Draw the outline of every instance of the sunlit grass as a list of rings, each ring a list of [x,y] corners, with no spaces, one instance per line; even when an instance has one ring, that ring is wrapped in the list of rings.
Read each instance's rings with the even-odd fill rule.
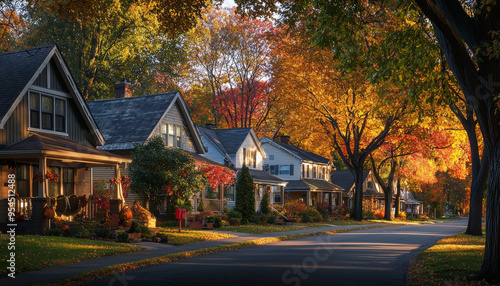
[[[463,234],[459,234],[441,240],[432,247],[422,252],[415,257],[409,268],[410,285],[486,285],[479,281],[468,282],[467,279],[476,274],[480,269],[483,257],[485,240],[484,236],[471,236]]]
[[[214,240],[222,239],[232,237],[234,237],[234,235],[209,231],[199,231],[195,230],[183,229],[181,233],[178,232],[178,228],[165,228],[158,228],[159,232],[168,236],[168,244],[177,245],[182,245],[200,242]]]
[[[26,236],[16,236],[15,246],[16,268],[17,274],[55,266],[73,263],[93,259],[100,257],[126,253],[142,250],[143,248],[127,244],[93,240],[61,237],[25,235]],[[0,262],[0,276],[4,278],[8,274],[6,258],[10,255],[11,250],[7,248],[8,241],[8,237],[2,237],[0,240],[0,256],[2,259]]]

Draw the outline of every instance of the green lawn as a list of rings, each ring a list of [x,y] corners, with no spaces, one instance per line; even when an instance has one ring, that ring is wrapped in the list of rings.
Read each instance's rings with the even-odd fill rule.
[[[27,272],[60,265],[68,264],[100,257],[126,253],[142,250],[144,248],[127,244],[104,241],[93,240],[62,237],[25,235],[23,236],[16,236],[15,246],[16,268],[16,274]],[[5,277],[8,273],[7,269],[8,265],[5,258],[9,257],[11,250],[7,249],[8,237],[5,236],[0,238],[0,256],[2,259],[0,262],[0,277]]]
[[[232,237],[234,237],[234,235],[227,234],[208,231],[195,230],[191,230],[186,228],[182,229],[181,233],[178,232],[178,228],[170,227],[161,227],[157,229],[161,232],[160,233],[164,234],[168,236],[168,244],[177,245],[181,245],[200,242],[214,240],[222,239]]]
[[[484,250],[485,240],[484,236],[480,237],[458,234],[451,237],[443,239],[438,242],[432,247],[422,252],[415,257],[409,268],[409,277],[412,279],[410,285],[485,285],[479,281],[468,282],[467,279],[477,273],[480,269],[482,262]]]

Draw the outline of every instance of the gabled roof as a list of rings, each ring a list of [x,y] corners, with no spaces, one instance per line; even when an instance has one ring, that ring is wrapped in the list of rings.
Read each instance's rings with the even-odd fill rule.
[[[255,133],[252,128],[244,128],[222,129],[210,129],[198,126],[198,129],[218,148],[227,155],[231,155],[236,154],[249,134],[252,138],[259,151],[265,156],[265,152],[261,147],[259,139]]]
[[[105,150],[122,150],[133,149],[133,144],[142,144],[151,136],[154,130],[161,122],[161,120],[170,109],[177,103],[188,129],[194,140],[197,149],[199,153],[204,153],[204,148],[201,142],[197,129],[193,123],[181,94],[178,92],[169,92],[165,93],[114,99],[91,101],[87,103],[105,139],[106,145],[102,148]]]
[[[53,45],[52,45],[1,54],[0,55],[0,84],[1,88],[0,97],[0,119],[3,119],[15,101],[39,69],[54,47]]]
[[[261,141],[262,143],[266,142],[276,147],[277,148],[281,149],[290,154],[300,159],[305,161],[309,161],[319,163],[327,164],[331,161],[330,160],[314,153],[303,150],[291,144],[284,143],[273,140],[271,138],[267,137],[263,137]]]
[[[300,179],[302,180],[297,180],[289,181],[289,182],[286,187],[285,190],[315,190],[336,191],[343,191],[344,189],[339,186],[323,180],[313,179]]]
[[[0,85],[1,89],[0,96],[0,128],[1,130],[29,88],[48,64],[53,59],[74,101],[91,133],[95,140],[96,145],[100,146],[105,142],[86,104],[77,88],[73,78],[63,58],[56,45],[47,45],[40,47],[0,54]]]
[[[332,183],[337,185],[344,189],[344,192],[349,192],[349,191],[355,183],[355,179],[352,174],[349,170],[332,170],[331,173],[331,179]],[[365,181],[369,173],[369,171],[365,170],[363,172],[363,182]]]

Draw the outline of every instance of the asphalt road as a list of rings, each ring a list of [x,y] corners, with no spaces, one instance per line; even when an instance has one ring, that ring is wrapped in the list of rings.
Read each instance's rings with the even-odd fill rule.
[[[357,231],[288,241],[188,259],[173,263],[154,266],[120,274],[112,277],[95,281],[88,285],[235,285],[349,285],[405,285],[406,271],[410,258],[419,252],[433,245],[436,241],[465,230],[467,220],[463,219],[445,223],[394,227]]]

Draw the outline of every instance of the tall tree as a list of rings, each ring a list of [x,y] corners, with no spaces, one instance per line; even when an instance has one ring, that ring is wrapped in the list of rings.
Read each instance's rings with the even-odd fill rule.
[[[299,37],[295,38],[285,38],[279,48],[282,54],[278,61],[274,76],[278,79],[277,90],[293,111],[292,115],[301,118],[293,123],[300,128],[302,133],[308,129],[314,129],[325,136],[333,148],[353,175],[356,184],[355,199],[355,219],[362,220],[363,172],[368,155],[381,146],[394,124],[406,113],[406,102],[400,100],[397,92],[387,91],[385,98],[377,97],[377,87],[366,81],[361,74],[351,75],[347,77],[342,77],[342,68],[334,58],[332,52],[318,49],[309,45]],[[391,108],[387,108],[391,102]]]
[[[359,30],[370,28],[369,23],[382,23],[388,12],[394,12],[411,24],[411,16],[421,22],[430,21],[433,27],[433,34],[438,41],[449,66],[476,116],[484,140],[485,152],[489,157],[489,170],[488,191],[486,223],[486,245],[484,258],[479,277],[500,282],[500,207],[500,176],[496,176],[500,171],[500,114],[497,110],[500,105],[500,55],[500,20],[500,3],[495,1],[424,0],[406,1],[326,1],[322,0],[302,1],[262,1],[236,0],[240,8],[259,14],[267,14],[278,11],[286,18],[295,23],[304,13],[309,17],[307,21],[317,42],[327,43],[340,53],[349,52],[344,57],[348,59],[351,54],[356,54],[358,45],[364,45],[365,40],[356,36]],[[411,49],[402,46],[401,53],[411,51],[413,58],[428,51],[429,44],[424,44]],[[421,65],[418,60],[411,61],[406,58],[399,67],[410,71],[414,65]],[[398,60],[381,67],[393,73]],[[406,25],[400,25],[398,29],[400,40],[410,35],[401,29]],[[384,49],[401,46],[387,42]],[[374,6],[385,8],[372,13]],[[415,10],[415,2],[420,10]],[[383,55],[383,49],[377,50]],[[401,77],[409,74],[404,72]]]
[[[273,33],[274,29],[271,21],[254,20],[234,14],[234,10],[214,9],[208,14],[206,19],[199,27],[188,34],[187,46],[189,63],[190,67],[189,80],[194,86],[204,86],[204,90],[208,92],[203,95],[209,98],[210,106],[209,106],[212,122],[217,125],[233,128],[244,127],[253,127],[257,129],[265,121],[273,102],[270,91],[272,86],[269,82],[268,70],[271,60],[271,47],[267,36]]]
[[[165,34],[161,33],[160,24],[153,13],[154,7],[150,7],[147,3],[138,3],[127,1],[114,1],[98,4],[104,11],[95,18],[80,18],[78,13],[69,17],[58,17],[42,4],[29,8],[32,24],[26,35],[26,41],[28,45],[58,44],[78,85],[82,89],[82,93],[85,99],[101,99],[114,97],[114,84],[125,77],[135,85],[135,92],[140,94],[157,92],[159,87],[156,83],[158,73],[173,74],[177,64],[182,58],[182,47],[178,41],[168,39]]]

